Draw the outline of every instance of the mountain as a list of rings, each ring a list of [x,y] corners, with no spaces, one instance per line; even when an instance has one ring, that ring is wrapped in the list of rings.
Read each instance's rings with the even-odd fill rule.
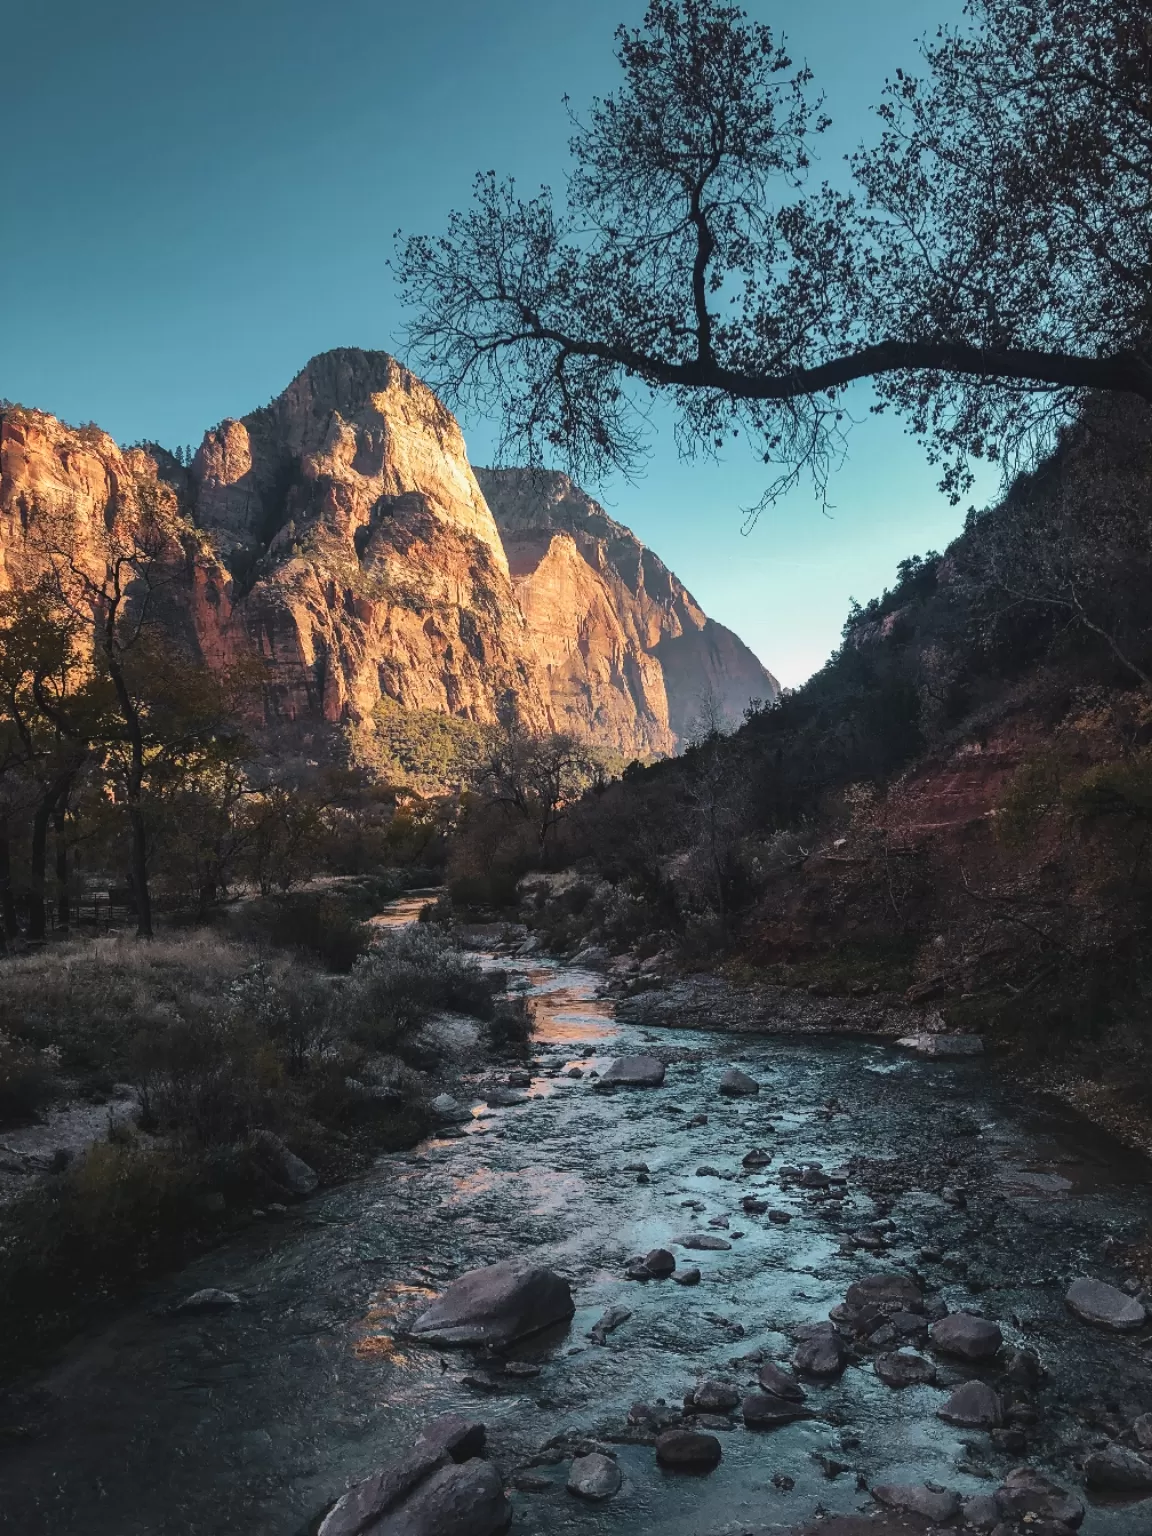
[[[666,752],[684,744],[704,715],[738,724],[750,700],[772,701],[780,687],[738,636],[706,616],[681,582],[652,551],[563,474],[521,469],[478,469],[476,476],[501,533],[516,594],[534,640],[537,659],[545,672],[553,718],[572,730],[593,710],[594,730],[606,736],[632,729],[644,731],[653,751]]]
[[[751,696],[774,697],[777,685],[735,636],[709,619],[661,562],[565,478],[503,471],[472,472],[458,424],[429,388],[386,353],[341,348],[315,357],[271,404],[211,429],[189,464],[151,444],[124,450],[96,427],[70,428],[46,413],[7,406],[0,409],[0,586],[35,579],[38,521],[64,518],[79,548],[96,551],[92,529],[132,518],[143,498],[160,504],[171,534],[165,613],[211,667],[258,655],[265,666],[261,726],[268,735],[323,756],[345,724],[369,722],[381,700],[486,724],[509,697],[532,727],[561,729],[631,756],[670,753],[681,744],[706,693],[724,708],[740,709]]]

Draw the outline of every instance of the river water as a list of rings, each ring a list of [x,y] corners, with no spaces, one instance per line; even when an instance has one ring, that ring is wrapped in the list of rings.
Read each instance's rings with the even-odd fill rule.
[[[945,1259],[919,1266],[952,1308],[977,1308],[1001,1322],[1007,1340],[1034,1348],[1048,1369],[1026,1457],[994,1450],[985,1434],[951,1428],[935,1417],[947,1385],[973,1372],[941,1368],[941,1386],[889,1391],[866,1361],[808,1395],[820,1418],[761,1434],[734,1426],[714,1474],[690,1479],[658,1471],[650,1445],[615,1442],[625,1486],[609,1505],[589,1506],[564,1493],[565,1462],[535,1467],[549,1487],[513,1494],[516,1535],[713,1536],[869,1506],[857,1483],[937,1481],[964,1494],[990,1492],[1008,1468],[1027,1460],[1078,1487],[1070,1457],[1152,1405],[1148,1339],[1100,1335],[1069,1317],[1060,1298],[1075,1274],[1111,1276],[1100,1245],[1141,1235],[1149,1220],[1147,1168],[1060,1119],[1023,1107],[978,1065],[915,1061],[873,1041],[653,1032],[618,1022],[592,974],[532,960],[521,978],[538,1002],[534,1081],[527,1103],[474,1114],[462,1133],[381,1158],[370,1173],[265,1223],[155,1288],[143,1304],[78,1342],[23,1403],[27,1433],[0,1448],[0,1529],[28,1536],[299,1536],[346,1483],[385,1462],[428,1417],[453,1408],[486,1421],[493,1454],[510,1471],[563,1431],[621,1437],[630,1403],[676,1402],[706,1373],[751,1382],[755,1369],[729,1363],[756,1349],[784,1360],[793,1324],[823,1320],[854,1278],[937,1247]],[[462,1271],[517,1254],[546,1262],[570,1278],[579,1308],[569,1326],[519,1348],[540,1374],[484,1386],[472,1357],[409,1343],[402,1322]],[[730,1251],[677,1254],[704,1272],[698,1287],[624,1281],[626,1258],[727,1215]],[[664,1088],[604,1094],[566,1069],[599,1070],[615,1055],[647,1049],[672,1057]],[[825,1204],[778,1185],[778,1166],[818,1160],[830,1169],[854,1160],[844,1209],[830,1220]],[[1085,1536],[1127,1536],[1152,1529],[1152,1502],[1089,1506]],[[889,1254],[841,1253],[839,1234],[887,1212],[894,1225]],[[206,1285],[239,1293],[244,1306],[231,1312],[171,1318],[170,1303]],[[726,1101],[715,1090],[720,1071],[735,1063],[763,1083],[759,1099]],[[742,1214],[739,1198],[754,1191],[794,1216],[787,1226]],[[615,1302],[633,1311],[602,1348],[589,1341],[590,1326]],[[749,1177],[739,1165],[751,1146],[768,1147],[773,1166]],[[967,1210],[943,1201],[941,1178],[967,1190]],[[625,1165],[648,1163],[648,1182]]]

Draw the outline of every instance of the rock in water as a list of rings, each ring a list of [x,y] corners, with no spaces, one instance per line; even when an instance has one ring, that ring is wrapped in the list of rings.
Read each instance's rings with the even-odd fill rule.
[[[451,1095],[443,1092],[431,1101],[430,1108],[437,1123],[452,1123],[469,1118],[468,1111]]]
[[[600,1079],[601,1083],[637,1087],[660,1087],[665,1081],[665,1066],[660,1060],[650,1056],[639,1055],[621,1057],[614,1060]]]
[[[1020,1522],[1057,1521],[1075,1529],[1084,1520],[1084,1507],[1079,1498],[1042,1474],[1027,1467],[1019,1467],[1010,1472],[994,1496],[1002,1519]]]
[[[1067,1306],[1083,1321],[1115,1331],[1127,1331],[1142,1326],[1147,1317],[1143,1304],[1107,1283],[1089,1278],[1079,1278],[1071,1283],[1065,1298]]]
[[[296,1196],[305,1196],[317,1189],[318,1175],[308,1164],[291,1152],[282,1140],[272,1132],[265,1130],[257,1130],[251,1134],[249,1141],[259,1160],[277,1180],[288,1188]]]
[[[604,1501],[613,1497],[621,1489],[622,1475],[616,1462],[609,1456],[596,1452],[576,1457],[572,1463],[567,1484],[568,1491],[590,1501]]]
[[[913,1352],[897,1351],[878,1355],[873,1364],[877,1376],[886,1385],[896,1390],[912,1386],[930,1384],[936,1381],[936,1369],[932,1362]]]
[[[606,1309],[602,1316],[592,1328],[589,1335],[595,1343],[602,1345],[606,1342],[606,1335],[620,1326],[632,1316],[631,1310],[620,1305],[615,1305]]]
[[[901,1038],[896,1041],[897,1047],[912,1051],[920,1055],[931,1058],[957,1058],[983,1055],[984,1045],[982,1037],[970,1035],[921,1033],[916,1035]]]
[[[1091,1453],[1084,1461],[1084,1475],[1088,1486],[1116,1492],[1152,1493],[1152,1464],[1135,1452],[1114,1444],[1103,1450]]]
[[[771,1428],[811,1416],[809,1410],[800,1402],[782,1397],[769,1392],[751,1394],[743,1398],[741,1406],[742,1415],[745,1425],[751,1428]]]
[[[792,1362],[794,1369],[801,1374],[823,1377],[838,1375],[844,1370],[848,1358],[846,1346],[832,1325],[817,1325],[806,1332],[793,1353]]]
[[[696,1413],[726,1414],[736,1407],[740,1400],[740,1393],[734,1385],[725,1381],[713,1379],[706,1379],[697,1386],[692,1394],[692,1407]]]
[[[926,1485],[881,1485],[871,1489],[874,1499],[890,1508],[939,1524],[953,1520],[960,1510],[960,1501],[958,1495],[952,1491],[931,1488]]]
[[[876,1308],[885,1313],[909,1312],[918,1313],[923,1311],[923,1294],[917,1282],[910,1275],[894,1272],[884,1272],[865,1276],[850,1285],[846,1294],[846,1306],[860,1310],[869,1307]]]
[[[234,1293],[215,1288],[206,1288],[189,1295],[171,1309],[174,1315],[199,1313],[230,1310],[242,1305],[240,1296]]]
[[[731,1249],[731,1242],[709,1234],[689,1233],[682,1235],[675,1240],[679,1245],[687,1249],[699,1251],[723,1251]]]
[[[674,1273],[676,1266],[676,1261],[674,1256],[668,1249],[656,1248],[649,1251],[645,1258],[645,1266],[654,1278],[666,1278]]]
[[[713,1470],[722,1459],[722,1449],[719,1439],[715,1435],[682,1429],[670,1429],[658,1436],[656,1443],[656,1457],[660,1465],[685,1471],[706,1472]]]
[[[570,1318],[575,1310],[568,1281],[545,1268],[525,1266],[522,1261],[506,1260],[487,1268],[471,1271],[452,1284],[412,1326],[412,1334],[434,1343],[502,1346]]]
[[[317,1536],[359,1536],[370,1529],[374,1536],[385,1530],[392,1536],[486,1536],[505,1530],[512,1514],[497,1473],[485,1462],[473,1459],[484,1450],[485,1425],[448,1413],[429,1423],[410,1449],[393,1464],[352,1487],[335,1504],[320,1524]],[[472,1524],[467,1523],[470,1513],[475,1515]]]
[[[688,1266],[673,1273],[672,1277],[673,1281],[682,1286],[690,1287],[699,1284],[701,1280],[701,1272],[699,1268],[694,1266]]]
[[[968,1313],[958,1312],[942,1319],[931,1326],[930,1335],[933,1346],[942,1353],[970,1361],[984,1361],[994,1358],[1002,1345],[1002,1333],[996,1324]]]
[[[719,1091],[723,1096],[734,1097],[754,1096],[760,1093],[760,1084],[749,1075],[736,1068],[730,1068],[723,1073],[719,1082]]]
[[[800,1383],[783,1371],[774,1362],[766,1362],[761,1366],[758,1379],[760,1387],[764,1392],[786,1400],[797,1402],[803,1401],[806,1395]]]
[[[938,1416],[946,1421],[963,1427],[980,1428],[998,1428],[1003,1422],[1001,1399],[992,1388],[984,1382],[973,1380],[963,1384],[954,1391],[945,1405],[938,1410]]]

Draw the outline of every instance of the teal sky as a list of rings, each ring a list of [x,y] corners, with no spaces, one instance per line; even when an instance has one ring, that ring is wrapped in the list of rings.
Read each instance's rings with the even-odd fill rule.
[[[576,106],[616,84],[611,35],[618,21],[639,21],[643,0],[489,0],[399,4],[389,0],[71,0],[40,6],[0,3],[6,65],[0,117],[5,152],[0,249],[0,395],[79,422],[95,420],[121,442],[197,443],[206,427],[268,401],[314,353],[339,344],[400,350],[400,316],[386,264],[395,230],[436,231],[481,168],[513,173],[524,188],[562,183],[568,127],[560,99],[567,91]],[[850,596],[863,600],[890,583],[899,558],[947,543],[963,519],[935,490],[935,475],[896,421],[867,419],[852,435],[849,460],[833,483],[829,516],[799,490],[743,535],[741,510],[760,496],[759,467],[735,453],[719,465],[681,465],[668,430],[659,432],[644,479],[590,488],[672,566],[712,615],[736,629],[786,685],[802,682],[835,646]],[[748,9],[786,35],[794,56],[813,66],[833,117],[822,169],[839,178],[843,153],[871,132],[870,111],[887,74],[915,62],[915,38],[959,14],[957,0],[749,0]],[[463,420],[473,462],[488,463],[495,434],[489,422]]]

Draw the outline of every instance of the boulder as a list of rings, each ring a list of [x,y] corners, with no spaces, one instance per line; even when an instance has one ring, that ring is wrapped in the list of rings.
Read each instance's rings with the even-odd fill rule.
[[[759,1169],[769,1166],[772,1161],[772,1153],[760,1148],[755,1148],[746,1153],[742,1160],[742,1166],[747,1169]]]
[[[475,1459],[460,1465],[450,1464],[439,1469],[418,1485],[404,1500],[371,1526],[368,1536],[494,1536],[507,1530],[512,1518],[512,1507],[504,1492],[503,1480],[493,1465],[483,1460]]]
[[[707,1472],[713,1470],[722,1459],[722,1448],[719,1440],[715,1435],[684,1429],[669,1429],[658,1436],[656,1443],[656,1455],[658,1463],[665,1467],[694,1472]]]
[[[503,1346],[570,1318],[575,1310],[568,1281],[543,1267],[527,1267],[521,1261],[506,1260],[489,1267],[471,1271],[452,1284],[412,1325],[413,1335],[433,1343],[448,1344]]]
[[[764,1392],[786,1400],[797,1402],[803,1401],[806,1395],[800,1383],[781,1369],[773,1362],[765,1362],[760,1369],[758,1379],[760,1387]]]
[[[692,1410],[699,1413],[724,1414],[732,1411],[740,1401],[740,1392],[731,1382],[710,1378],[700,1382],[686,1401],[686,1406],[690,1403]]]
[[[984,1531],[990,1530],[1000,1522],[1000,1514],[994,1495],[974,1495],[963,1500],[961,1510],[962,1524],[977,1530]]]
[[[909,1312],[918,1313],[923,1311],[923,1296],[920,1286],[910,1275],[897,1272],[882,1272],[865,1276],[850,1285],[846,1294],[846,1306],[855,1309],[875,1308],[884,1313]]]
[[[1042,1474],[1027,1467],[1019,1467],[1009,1473],[1004,1484],[995,1494],[997,1506],[1003,1519],[1016,1522],[1057,1521],[1074,1528],[1079,1526],[1084,1518],[1084,1506],[1078,1497]]]
[[[622,1475],[616,1462],[610,1456],[597,1452],[573,1458],[567,1483],[567,1491],[590,1501],[604,1501],[613,1497],[621,1489]]]
[[[741,1209],[748,1215],[764,1215],[770,1207],[768,1201],[759,1197],[748,1195],[741,1198]]]
[[[607,1334],[613,1331],[630,1318],[632,1314],[629,1308],[619,1305],[613,1305],[606,1309],[602,1316],[590,1331],[589,1336],[594,1342],[601,1345],[605,1344]]]
[[[995,1357],[1002,1344],[1002,1332],[996,1324],[965,1312],[951,1314],[932,1325],[930,1332],[932,1345],[942,1353],[973,1362],[986,1361]]]
[[[932,1384],[936,1379],[936,1368],[931,1362],[915,1352],[895,1351],[878,1355],[873,1363],[877,1377],[890,1388],[901,1389],[912,1386]]]
[[[305,1162],[290,1151],[283,1141],[270,1130],[257,1130],[252,1133],[249,1140],[260,1162],[276,1180],[296,1196],[302,1197],[314,1192],[319,1181],[317,1173]]]
[[[939,1525],[953,1520],[960,1511],[960,1501],[956,1492],[929,1487],[925,1485],[880,1485],[870,1489],[874,1498],[887,1507]]]
[[[498,1476],[489,1468],[500,1496],[497,1500],[489,1478],[470,1474],[463,1484],[456,1480],[429,1490],[427,1485],[439,1472],[488,1467],[486,1463],[473,1460],[484,1448],[485,1425],[450,1413],[429,1423],[410,1449],[390,1466],[353,1486],[337,1501],[320,1524],[317,1536],[359,1536],[370,1528],[373,1536],[381,1530],[437,1536],[439,1529],[434,1523],[420,1523],[422,1516],[439,1508],[451,1510],[464,1490],[479,1501],[480,1512],[488,1512],[489,1524],[453,1524],[444,1528],[462,1536],[483,1536],[506,1529],[511,1514]],[[393,1511],[410,1516],[408,1523],[385,1526],[378,1523]]]
[[[758,1096],[761,1085],[749,1075],[736,1068],[729,1068],[722,1075],[719,1082],[719,1091],[721,1095],[732,1097]]]
[[[676,1261],[674,1256],[669,1250],[661,1248],[655,1248],[647,1253],[645,1260],[645,1265],[651,1275],[656,1278],[665,1278],[673,1274],[676,1268]]]
[[[1115,1443],[1105,1449],[1091,1453],[1084,1460],[1084,1476],[1088,1487],[1110,1491],[1134,1493],[1152,1493],[1152,1465],[1142,1456]]]
[[[1146,1413],[1136,1418],[1132,1427],[1137,1443],[1142,1450],[1152,1450],[1152,1413]]]
[[[172,1308],[172,1315],[204,1313],[218,1311],[226,1311],[242,1306],[241,1297],[235,1293],[215,1288],[205,1288],[189,1295]]]
[[[701,1279],[701,1270],[695,1266],[688,1266],[684,1268],[676,1270],[671,1277],[674,1282],[682,1286],[689,1287],[699,1284]]]
[[[1101,1281],[1089,1278],[1079,1278],[1072,1282],[1065,1296],[1066,1304],[1073,1313],[1085,1322],[1114,1331],[1128,1331],[1142,1326],[1147,1318],[1143,1304],[1117,1288]]]
[[[701,1251],[726,1251],[731,1249],[731,1242],[711,1234],[689,1233],[680,1235],[676,1240],[677,1244],[687,1249]]]
[[[451,1095],[447,1093],[443,1093],[434,1097],[429,1106],[436,1123],[441,1124],[458,1122],[470,1118],[468,1110],[463,1106]]]
[[[665,1064],[652,1056],[637,1055],[620,1057],[614,1060],[601,1077],[600,1083],[633,1087],[659,1087],[665,1082]]]
[[[838,1376],[844,1369],[848,1360],[848,1353],[844,1342],[831,1324],[816,1326],[805,1331],[792,1356],[792,1365],[798,1373],[820,1377]]]
[[[897,1047],[908,1050],[925,1057],[942,1059],[978,1056],[984,1053],[984,1043],[981,1037],[972,1035],[952,1034],[921,1033],[896,1040]]]
[[[744,1423],[751,1428],[770,1428],[792,1422],[798,1419],[810,1417],[810,1411],[800,1402],[775,1395],[770,1392],[750,1394],[744,1397],[740,1406]]]
[[[946,1403],[938,1411],[938,1417],[950,1423],[969,1428],[998,1428],[1003,1422],[1002,1404],[998,1394],[984,1382],[973,1380],[964,1383],[955,1389]]]

